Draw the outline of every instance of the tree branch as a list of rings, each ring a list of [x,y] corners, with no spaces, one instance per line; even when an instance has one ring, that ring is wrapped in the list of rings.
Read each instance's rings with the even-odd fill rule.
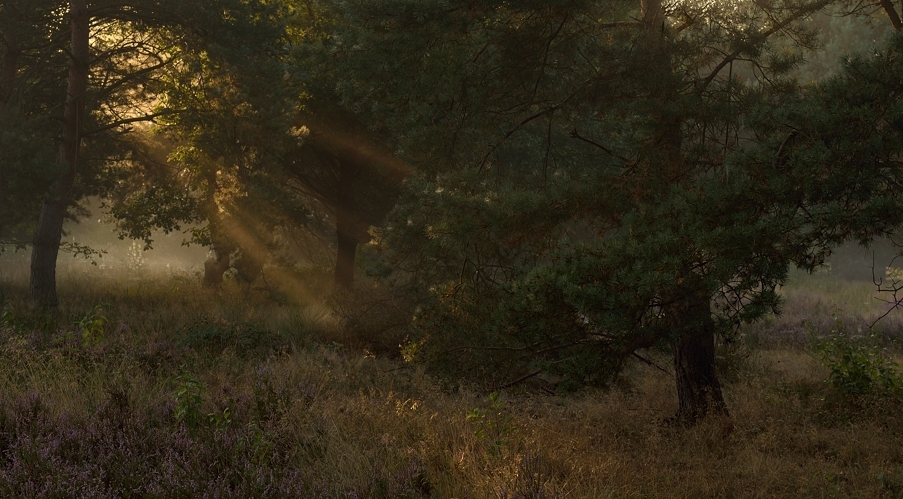
[[[903,23],[896,9],[890,0],[880,0],[880,2],[892,24],[895,30],[900,31],[903,27]]]
[[[773,165],[773,169],[777,169],[783,166],[783,164],[786,159],[785,149],[790,143],[797,135],[798,131],[794,129],[787,136],[782,142],[776,154]]]
[[[100,94],[105,97],[110,95],[118,88],[140,79],[145,76],[167,66],[172,60],[162,60],[157,64],[146,67],[136,71],[130,72],[118,80],[108,84],[105,88],[103,88]]]
[[[121,126],[132,123],[147,121],[151,121],[157,117],[166,116],[183,112],[185,110],[167,110],[150,114],[116,121],[88,131],[83,132],[80,136],[85,137],[99,133]]]
[[[567,13],[563,18],[557,29],[555,30],[547,41],[545,45],[542,63],[534,87],[532,95],[535,97],[548,61],[548,56],[553,42],[560,33],[569,18]]]
[[[608,154],[628,164],[632,164],[632,161],[614,152],[610,149],[592,140],[587,138],[580,135],[576,128],[570,132],[571,138],[577,139],[587,143],[596,147],[602,150]]]
[[[622,27],[639,27],[643,26],[643,23],[635,21],[626,21],[622,22],[602,23],[597,26],[603,29],[609,28]]]
[[[817,11],[830,4],[833,0],[820,0],[803,8],[789,16],[787,19],[773,26],[759,35],[755,44],[768,39],[772,35],[782,30],[795,21],[804,16]],[[703,79],[698,92],[700,95],[716,77],[718,73],[750,47],[753,43],[747,43],[738,48],[722,60],[707,77]]]
[[[503,385],[496,387],[496,391],[511,387],[522,382],[534,377],[540,374],[543,371],[540,369],[516,379]]]
[[[668,375],[674,375],[664,368],[658,365],[652,361],[641,356],[635,352],[632,352],[631,355],[642,362],[659,370]]]

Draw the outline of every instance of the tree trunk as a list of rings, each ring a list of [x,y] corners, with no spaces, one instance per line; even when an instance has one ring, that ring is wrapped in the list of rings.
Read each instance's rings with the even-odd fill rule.
[[[225,227],[226,221],[220,212],[220,208],[216,200],[216,194],[218,190],[217,170],[207,164],[204,174],[206,191],[202,209],[207,220],[210,237],[211,256],[204,263],[204,272],[203,285],[207,287],[219,286],[222,282],[224,273],[229,269],[231,263],[231,254],[236,248]]]
[[[267,257],[267,254],[258,247],[251,247],[241,247],[241,252],[234,265],[237,271],[237,276],[239,280],[247,284],[253,283],[261,274]],[[258,245],[258,241],[252,241],[253,244]]]
[[[643,18],[642,21],[646,28],[651,30],[660,29],[664,19],[664,12],[661,0],[641,0],[640,5]]]
[[[358,241],[356,234],[357,222],[354,216],[354,194],[355,184],[359,175],[357,166],[347,161],[339,161],[339,179],[337,190],[335,212],[336,218],[337,256],[334,277],[334,282],[337,289],[350,289],[354,281],[354,270],[355,258]]]
[[[691,425],[709,414],[727,415],[727,409],[714,366],[715,327],[710,308],[710,297],[704,292],[696,292],[675,305],[670,322],[674,336],[672,348],[679,405],[679,410],[673,421],[679,424]],[[667,83],[674,70],[670,52],[664,36],[665,11],[661,0],[640,0],[640,6],[644,25],[651,42],[649,49],[649,79],[654,82],[664,82],[662,87],[651,86],[650,90],[659,97],[661,103],[660,110],[652,113],[649,120],[655,125],[654,153],[650,165],[661,182],[652,186],[668,186],[683,180],[692,174],[692,167],[682,161],[683,117],[669,110],[668,103],[676,99],[675,90]]]
[[[231,251],[226,251],[214,245],[211,258],[204,262],[204,275],[203,284],[207,287],[215,287],[222,283],[224,273],[229,269],[231,261]]]
[[[84,98],[87,86],[89,45],[89,18],[84,0],[70,0],[71,42],[71,57],[67,93],[63,116],[63,123],[58,165],[62,175],[52,186],[45,197],[33,243],[31,267],[31,296],[39,306],[53,308],[58,306],[56,283],[56,265],[62,233],[62,226],[73,185],[75,180],[81,128],[84,115]]]
[[[340,289],[349,289],[353,286],[354,276],[354,267],[356,251],[358,242],[354,236],[350,234],[347,226],[347,222],[340,222],[344,216],[337,218],[337,255],[334,278],[335,286]]]
[[[16,39],[12,34],[4,33],[2,40],[3,53],[2,64],[0,68],[0,121],[5,127],[8,122],[6,118],[12,99],[18,66],[18,59],[20,52]],[[6,213],[9,208],[9,190],[10,174],[5,165],[0,164],[0,213]],[[0,234],[3,234],[5,226],[10,221],[0,219]]]
[[[692,299],[679,318],[677,337],[672,341],[672,347],[679,404],[679,411],[675,419],[680,423],[691,425],[707,415],[729,415],[715,370],[715,327],[711,314],[708,296],[701,295]]]
[[[16,39],[11,33],[3,33],[3,40],[4,50],[3,54],[2,69],[0,69],[0,104],[5,105],[9,103],[13,94],[18,66],[18,59],[21,52]]]

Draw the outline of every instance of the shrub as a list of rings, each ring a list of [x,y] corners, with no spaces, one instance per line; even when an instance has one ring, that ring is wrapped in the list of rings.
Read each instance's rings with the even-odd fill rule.
[[[859,337],[852,337],[841,319],[836,321],[828,334],[820,336],[816,334],[814,340],[816,352],[822,364],[829,369],[830,373],[825,382],[833,388],[846,395],[857,397],[869,397],[885,395],[900,395],[903,391],[903,378],[895,362],[891,359],[879,338],[875,334]]]
[[[178,388],[175,395],[175,405],[174,417],[177,422],[184,422],[190,430],[199,426],[204,418],[201,409],[203,401],[202,396],[202,385],[197,379],[186,373],[177,378]]]
[[[82,342],[83,346],[87,346],[101,342],[104,338],[106,326],[109,321],[103,313],[101,305],[97,305],[89,312],[84,315],[75,325]]]
[[[355,289],[335,292],[329,301],[333,312],[340,321],[341,326],[347,337],[338,339],[344,343],[349,342],[375,352],[396,356],[400,355],[400,346],[404,343],[415,306],[416,299],[406,295],[399,289],[384,285],[376,285],[363,278]]]
[[[485,406],[481,408],[475,408],[467,414],[466,419],[474,428],[474,435],[492,457],[498,458],[502,457],[502,452],[508,441],[509,436],[516,431],[512,416],[506,413],[503,409],[504,402],[500,397],[498,392],[491,392]]]

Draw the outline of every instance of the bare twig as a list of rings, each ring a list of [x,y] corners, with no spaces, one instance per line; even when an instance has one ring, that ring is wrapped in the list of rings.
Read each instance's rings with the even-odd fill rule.
[[[570,132],[571,138],[577,139],[587,143],[596,147],[602,150],[608,154],[628,164],[632,164],[634,160],[630,160],[614,152],[610,149],[599,143],[587,138],[580,135],[576,128]]]
[[[496,390],[500,390],[511,387],[522,382],[532,378],[540,374],[543,371],[540,369],[516,379],[512,381],[502,385],[496,387]]]
[[[652,361],[641,356],[634,351],[631,355],[644,363],[657,369],[668,375],[673,375],[673,373],[658,365]]]

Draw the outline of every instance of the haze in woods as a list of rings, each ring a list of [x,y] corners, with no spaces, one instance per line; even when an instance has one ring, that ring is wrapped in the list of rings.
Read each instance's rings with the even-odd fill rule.
[[[903,497],[903,197],[903,3],[892,0],[0,0],[0,498],[230,497],[315,498],[646,498]]]

